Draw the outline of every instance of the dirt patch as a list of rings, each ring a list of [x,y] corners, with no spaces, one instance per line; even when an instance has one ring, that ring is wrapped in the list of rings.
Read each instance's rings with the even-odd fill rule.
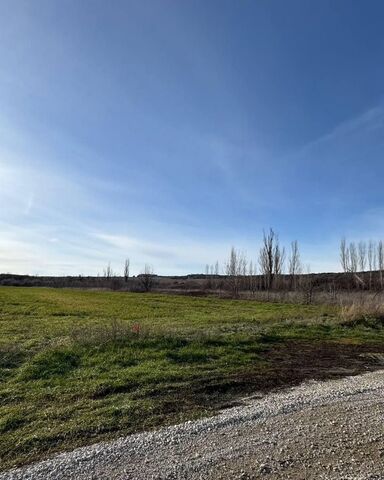
[[[291,387],[309,380],[320,380],[340,378],[345,376],[354,375],[383,368],[384,344],[357,345],[328,342],[310,343],[298,341],[293,341],[282,344],[275,344],[263,353],[264,364],[257,366],[254,370],[250,369],[242,374],[221,379],[213,379],[195,387],[190,393],[195,396],[194,403],[206,404],[218,408],[227,408],[239,404],[239,398],[248,395],[265,394],[279,389]]]

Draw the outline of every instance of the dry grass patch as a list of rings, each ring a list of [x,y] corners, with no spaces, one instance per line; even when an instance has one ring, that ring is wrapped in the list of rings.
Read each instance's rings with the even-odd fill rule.
[[[349,327],[360,326],[371,328],[381,328],[384,324],[384,305],[381,301],[369,300],[360,300],[348,305],[341,305],[340,311],[341,325]]]

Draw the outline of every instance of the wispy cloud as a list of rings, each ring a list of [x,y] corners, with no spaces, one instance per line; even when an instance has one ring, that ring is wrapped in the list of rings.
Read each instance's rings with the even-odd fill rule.
[[[145,263],[149,263],[153,265],[156,270],[164,274],[181,274],[198,272],[202,272],[205,264],[213,264],[217,260],[223,265],[231,246],[225,240],[203,239],[199,242],[185,237],[170,238],[165,229],[160,236],[158,231],[149,236],[144,234],[142,237],[137,237],[117,234],[95,233],[94,236],[97,240],[101,240],[107,246],[107,250],[114,259],[118,258],[121,263],[125,256],[131,258],[133,267],[138,274]]]
[[[350,119],[345,120],[330,131],[324,135],[308,143],[292,154],[293,157],[305,156],[311,153],[316,148],[329,145],[336,141],[348,136],[358,133],[367,132],[384,127],[384,110],[382,106],[376,106]]]

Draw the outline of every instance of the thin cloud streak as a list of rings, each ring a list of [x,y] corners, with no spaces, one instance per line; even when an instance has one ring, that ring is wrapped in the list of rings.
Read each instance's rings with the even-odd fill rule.
[[[366,111],[359,115],[341,123],[328,133],[308,143],[292,154],[289,158],[301,157],[306,156],[318,147],[328,145],[334,141],[357,132],[367,131],[382,127],[384,126],[384,110],[382,106],[376,106]]]

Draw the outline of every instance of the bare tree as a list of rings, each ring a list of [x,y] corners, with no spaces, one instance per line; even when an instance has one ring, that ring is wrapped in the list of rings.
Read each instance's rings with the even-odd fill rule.
[[[214,286],[213,283],[212,279],[214,271],[214,267],[213,264],[209,265],[210,264],[206,264],[205,270],[206,282],[206,288],[210,289]]]
[[[130,260],[128,257],[125,261],[124,266],[124,278],[125,282],[128,282],[128,280],[130,273]]]
[[[154,281],[154,275],[153,268],[150,264],[145,264],[144,269],[140,275],[138,276],[140,284],[144,290],[144,291],[148,292],[152,289]]]
[[[307,304],[311,304],[313,301],[314,292],[315,284],[313,276],[311,274],[311,269],[309,263],[306,267],[306,274],[302,276],[301,282],[301,286],[303,290],[305,302]]]
[[[345,238],[342,238],[340,245],[340,260],[343,270],[346,274],[348,272],[357,273],[358,267],[360,260],[360,251],[356,246],[355,242],[350,242],[349,246],[347,246]],[[360,243],[359,246],[360,248]]]
[[[376,243],[374,243],[374,247],[373,262],[373,271],[376,271],[377,269],[377,254]]]
[[[228,284],[233,296],[238,296],[241,284],[241,277],[243,273],[246,268],[246,259],[244,254],[238,251],[232,246],[229,258],[225,266],[226,280]]]
[[[376,258],[375,251],[375,245],[373,241],[369,239],[368,247],[368,251],[367,256],[368,260],[369,276],[369,287],[371,290],[372,286],[372,276],[375,263],[375,256]]]
[[[301,262],[299,248],[297,240],[291,242],[291,249],[288,261],[288,266],[291,282],[291,288],[296,289],[296,276],[301,273]]]
[[[276,235],[276,239],[274,251],[274,281],[277,287],[277,288],[281,288],[280,282],[281,278],[281,276],[284,272],[285,262],[285,255],[286,257],[285,249],[284,247],[280,247],[278,239]]]
[[[106,268],[104,268],[103,272],[103,276],[108,279],[112,278],[114,275],[113,271],[111,267],[111,263],[109,262]]]
[[[351,242],[348,249],[349,253],[349,264],[350,270],[352,273],[356,273],[358,268],[358,254],[355,242]]]
[[[219,263],[220,262],[216,261],[214,271],[215,276],[218,276],[219,274]]]
[[[253,294],[255,293],[257,285],[257,281],[256,277],[257,273],[257,269],[256,264],[255,264],[251,261],[250,260],[248,273],[249,277],[249,283],[248,281],[249,286],[249,289],[252,293]]]
[[[261,272],[264,277],[265,288],[268,290],[272,288],[276,277],[277,276],[283,273],[285,258],[285,249],[280,247],[279,240],[272,228],[268,234],[263,233],[263,242],[259,254],[259,263]]]
[[[238,275],[239,271],[238,270],[238,258],[239,254],[238,253],[234,247],[232,247],[231,250],[229,259],[227,263],[226,264],[226,275],[233,276],[234,276]]]
[[[367,249],[366,242],[362,241],[361,240],[358,244],[358,254],[359,268],[361,272],[364,272],[366,268],[366,261]]]
[[[349,271],[349,251],[346,244],[346,240],[344,236],[341,240],[340,245],[340,260],[342,267],[342,268],[345,273]]]
[[[279,245],[277,237],[276,238],[276,242],[274,250],[274,274],[276,275],[280,275],[284,272],[285,258],[285,249],[283,246],[282,249]]]
[[[263,241],[262,246],[259,253],[259,264],[261,272],[264,277],[265,286],[267,290],[272,288],[273,284],[275,269],[274,253],[275,247],[275,233],[271,228],[268,234],[263,233]]]
[[[382,240],[380,240],[377,247],[377,256],[379,272],[380,280],[380,288],[383,289],[383,280],[384,260],[384,245]]]
[[[240,276],[241,274],[244,278],[247,274],[247,259],[244,253],[240,253],[239,260],[239,266]]]

